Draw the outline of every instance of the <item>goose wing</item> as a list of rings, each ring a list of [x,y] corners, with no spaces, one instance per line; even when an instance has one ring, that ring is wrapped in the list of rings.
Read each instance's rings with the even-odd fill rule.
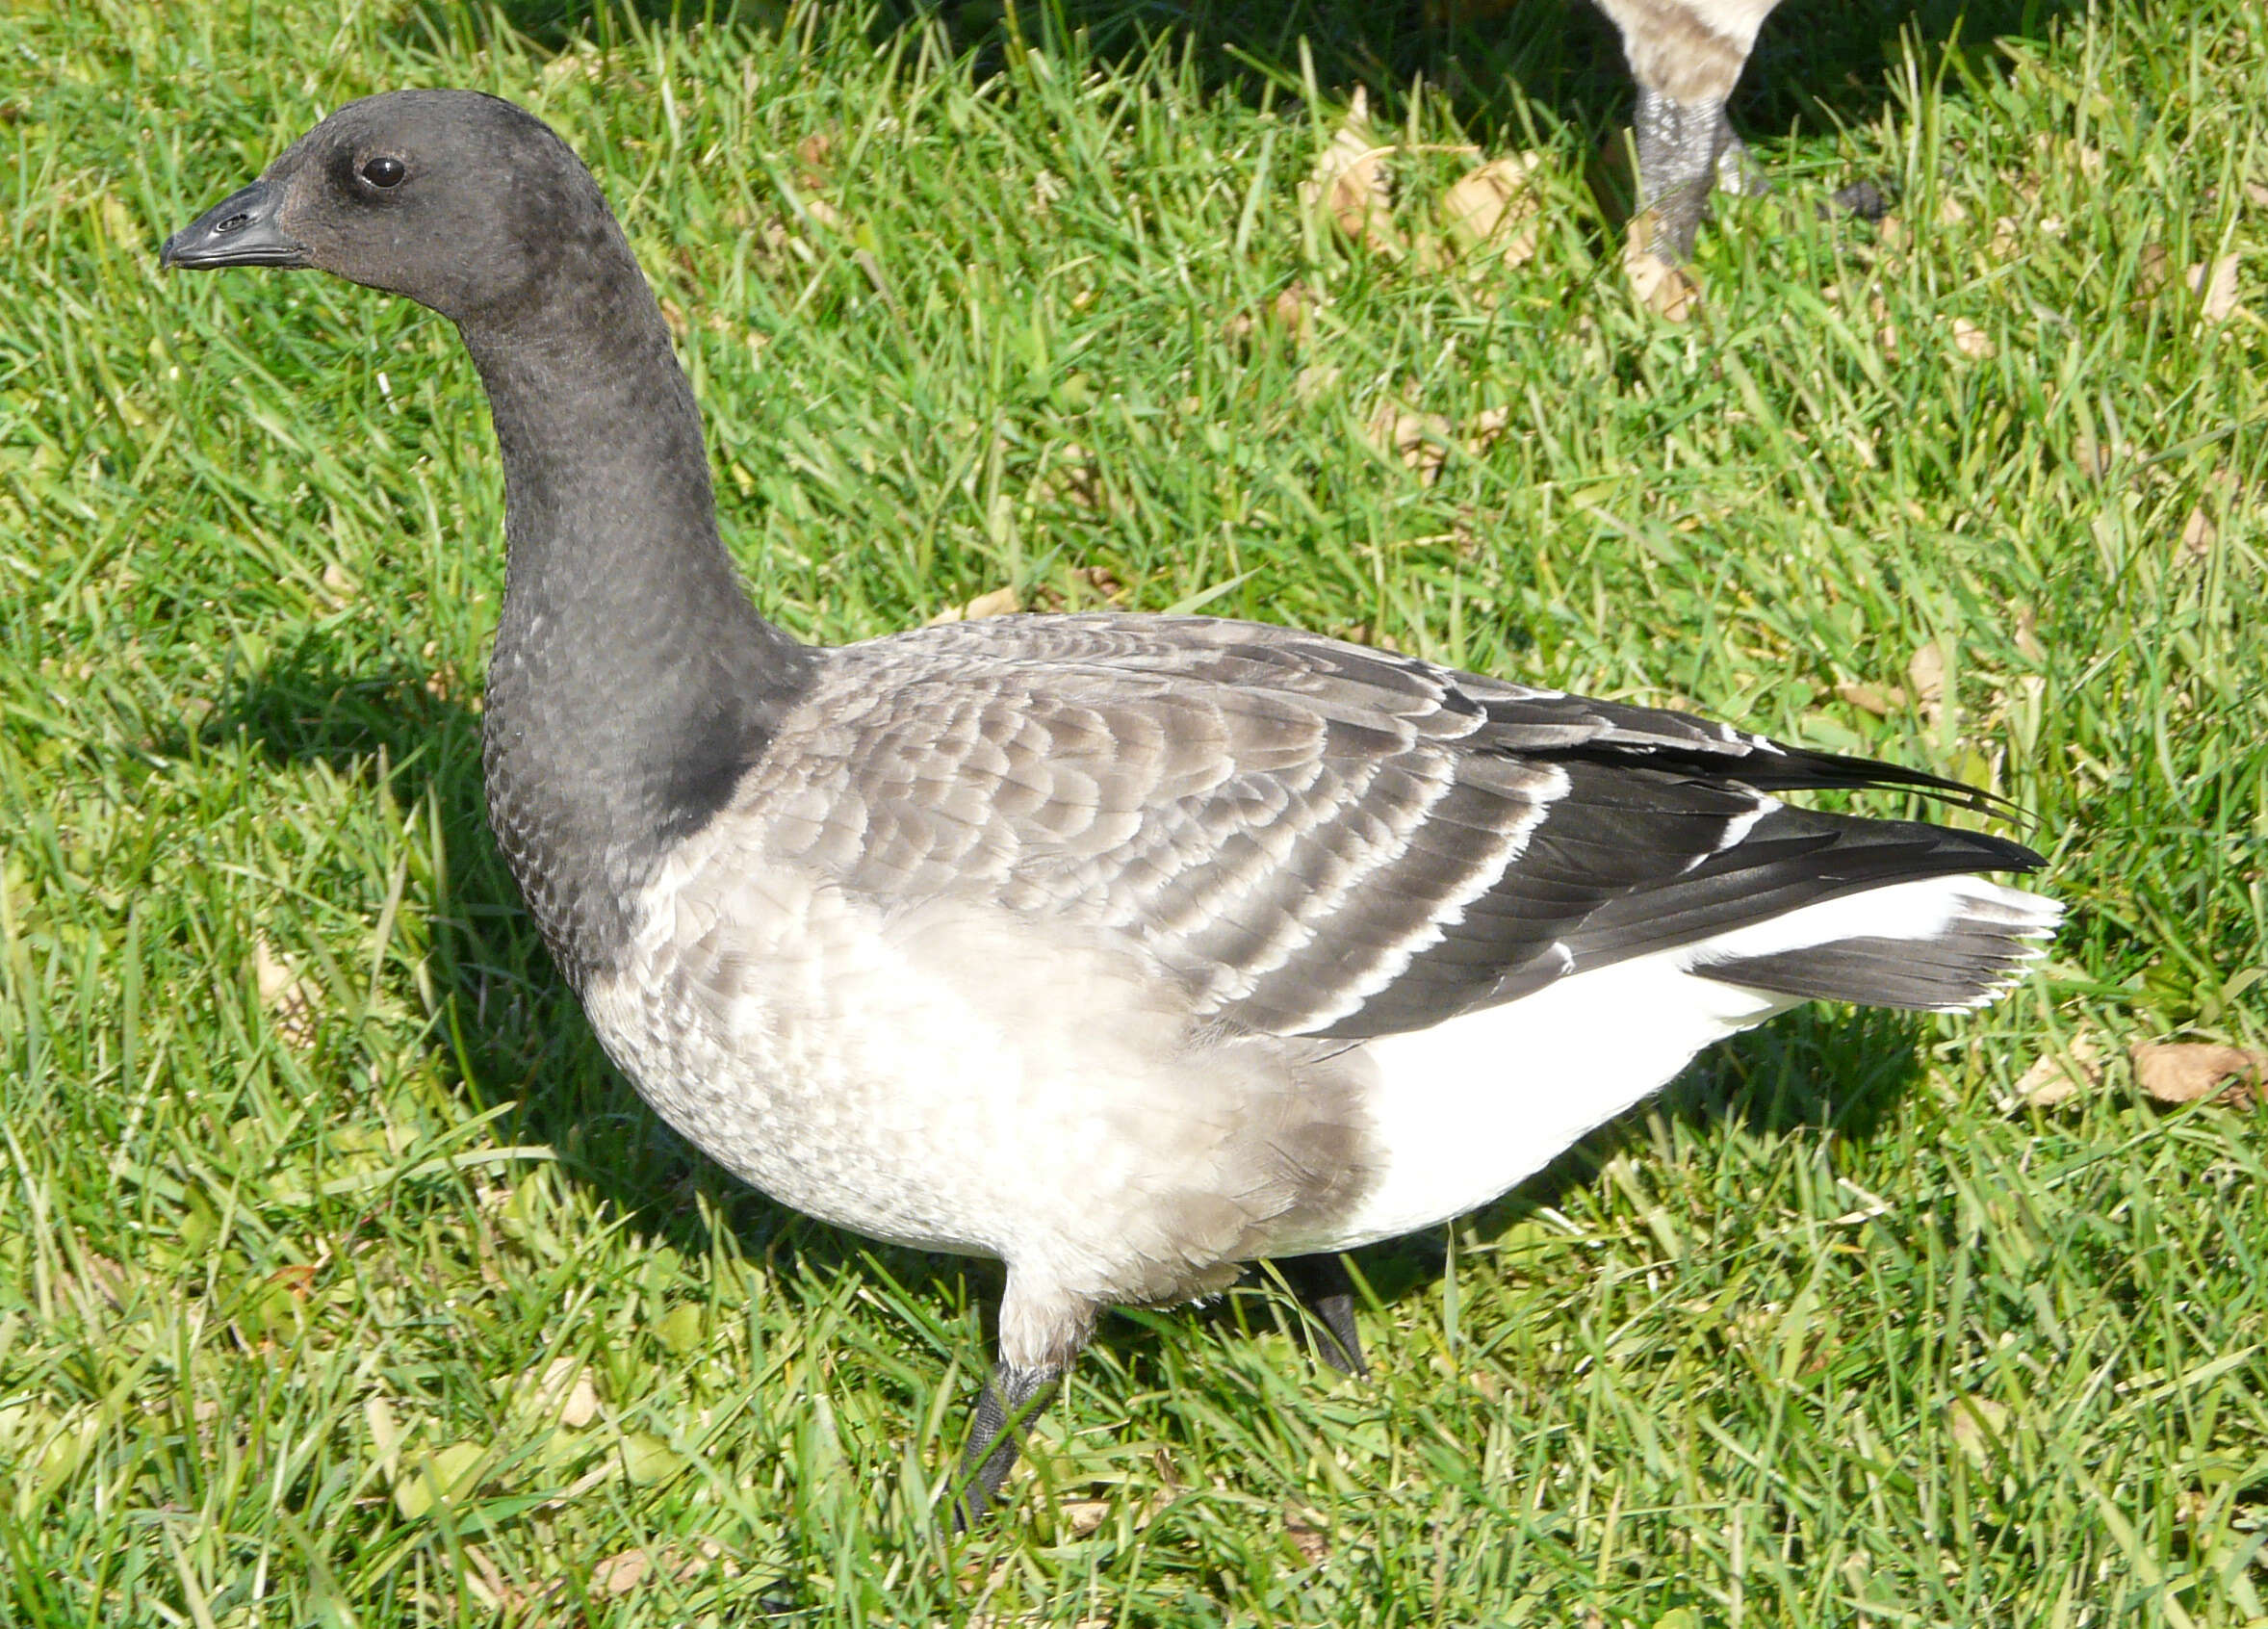
[[[1130,936],[1189,988],[1198,1011],[1250,1031],[1363,1037],[1408,1030],[1525,993],[1577,969],[1697,940],[1832,895],[1915,875],[2037,866],[2029,851],[1997,839],[1906,822],[1851,820],[1785,809],[1770,794],[1794,788],[1906,787],[1974,803],[1978,793],[1915,771],[1796,749],[1680,713],[1604,703],[1497,681],[1289,630],[1215,619],[1106,616],[1007,618],[923,631],[830,652],[817,684],[739,789],[734,814],[761,821],[768,854],[811,866],[887,909],[949,893],[992,899],[1010,911],[1094,922]]]

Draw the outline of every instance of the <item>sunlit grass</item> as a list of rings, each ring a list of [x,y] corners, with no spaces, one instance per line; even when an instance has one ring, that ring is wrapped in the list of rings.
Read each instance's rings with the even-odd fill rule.
[[[0,1620],[28,1626],[802,1621],[1173,1624],[2251,1623],[2266,1615],[2268,1240],[2257,1112],[2142,1101],[2123,1048],[2146,1037],[2268,1047],[2268,739],[2263,328],[2248,308],[2208,321],[2182,273],[2237,254],[2239,300],[2259,305],[2268,22],[2242,5],[2108,11],[1894,71],[1870,122],[1758,144],[1784,183],[1703,234],[1701,314],[1678,325],[1635,309],[1585,183],[1589,133],[1507,90],[1371,84],[1407,254],[1361,254],[1302,216],[1296,191],[1348,103],[1345,50],[1309,78],[1272,36],[1245,61],[1173,32],[1096,59],[1035,13],[938,29],[812,11],[535,46],[460,12],[238,5],[29,7],[0,17]],[[608,1071],[518,909],[479,817],[477,697],[501,584],[501,486],[475,377],[445,323],[308,274],[160,279],[154,245],[348,96],[404,83],[494,89],[550,117],[596,168],[667,304],[709,415],[727,532],[767,611],[808,637],[855,639],[1011,588],[1024,605],[1204,608],[1353,634],[1472,667],[1712,713],[1989,784],[2029,809],[2072,923],[2043,972],[1998,1009],[1958,1023],[1815,1011],[1759,1032],[1468,1226],[1365,1254],[1370,1382],[1313,1373],[1271,1293],[1111,1320],[1041,1433],[1011,1519],[956,1544],[932,1515],[985,1350],[986,1273],[863,1245],[737,1192],[667,1135]],[[1544,152],[1534,257],[1446,256],[1434,203],[1488,142]],[[2088,1037],[2109,1063],[2102,1082],[2051,1113],[2007,1106],[2034,1058]],[[1816,198],[1855,174],[1900,187],[1894,225],[1817,220]],[[1430,482],[1377,434],[1406,413],[1446,450]],[[1546,23],[1507,22],[1509,61],[1533,61]]]

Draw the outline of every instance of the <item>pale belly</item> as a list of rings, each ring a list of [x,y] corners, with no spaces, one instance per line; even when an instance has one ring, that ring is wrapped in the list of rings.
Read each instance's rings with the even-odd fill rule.
[[[631,955],[583,991],[586,1010],[606,1049],[656,1111],[711,1158],[785,1205],[868,1236],[930,1250],[992,1255],[1117,1299],[1159,1299],[1216,1285],[1222,1261],[1263,1254],[1278,1221],[1299,1224],[1363,1161],[1341,1070],[1315,1081],[1293,1076],[1298,1043],[1194,1045],[1186,996],[1126,945],[1107,936],[946,900],[885,914],[793,871],[718,867],[725,888],[673,872],[650,886]]]

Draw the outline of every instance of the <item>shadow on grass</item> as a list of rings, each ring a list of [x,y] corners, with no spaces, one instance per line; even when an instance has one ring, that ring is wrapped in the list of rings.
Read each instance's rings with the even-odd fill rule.
[[[514,1104],[491,1134],[498,1140],[552,1147],[561,1172],[646,1237],[692,1257],[709,1250],[710,1218],[720,1219],[752,1260],[790,1254],[821,1272],[857,1271],[869,1254],[909,1288],[957,1279],[966,1263],[866,1242],[787,1210],[723,1173],[664,1125],[608,1064],[529,918],[488,831],[481,782],[479,716],[459,699],[431,692],[425,672],[342,673],[314,639],[279,656],[198,730],[208,744],[243,734],[279,763],[317,763],[369,781],[374,799],[381,778],[401,809],[430,808],[444,860],[441,881],[423,905],[431,934],[430,963],[439,1002],[430,1034],[475,1109]]]
[[[1383,122],[1400,119],[1414,83],[1446,101],[1460,128],[1492,150],[1537,143],[1551,131],[1528,127],[1531,112],[1595,143],[1627,119],[1633,92],[1617,34],[1587,0],[874,0],[869,31],[878,48],[905,30],[938,30],[948,51],[981,79],[996,74],[1018,40],[1059,53],[1073,39],[1099,64],[1130,64],[1158,49],[1187,59],[1204,93],[1249,100],[1296,98],[1308,69],[1325,99],[1337,105],[1364,86]],[[1997,37],[2043,38],[2060,16],[2084,10],[2074,0],[1790,0],[1767,20],[1735,96],[1734,123],[1753,140],[1818,136],[1877,119],[1892,101],[1892,77],[1910,35],[1928,72],[1946,66],[1948,90],[1998,71]],[[416,0],[398,26],[413,43],[479,47],[500,17],[511,30],[554,50],[579,39],[611,42],[631,28],[777,28],[790,13],[783,0],[503,0],[492,8],[456,0]]]
[[[479,769],[479,717],[460,701],[429,691],[425,673],[341,674],[313,641],[275,660],[200,729],[206,742],[245,734],[281,763],[322,763],[341,773],[382,771],[400,808],[430,807],[447,862],[437,897],[425,899],[441,1009],[432,1030],[476,1108],[516,1104],[496,1137],[555,1149],[562,1172],[650,1239],[691,1257],[710,1249],[709,1217],[721,1221],[749,1258],[794,1265],[823,1278],[880,1270],[907,1315],[942,1332],[973,1302],[984,1308],[988,1353],[1001,1273],[996,1265],[876,1244],[791,1212],[730,1177],[667,1128],[606,1063],[524,911],[486,828]],[[1918,1023],[1900,1015],[1805,1008],[1706,1054],[1646,1110],[1704,1127],[1734,1124],[1768,1133],[1814,1127],[1862,1141],[1873,1136],[1919,1076]],[[1485,1242],[1589,1182],[1635,1133],[1640,1115],[1628,1115],[1584,1139],[1521,1186],[1464,1224]],[[1443,1267],[1445,1235],[1437,1228],[1356,1252],[1354,1264],[1381,1304],[1430,1290]],[[1286,1327],[1289,1306],[1256,1274],[1243,1292],[1178,1315],[1219,1328]],[[1110,1320],[1101,1336],[1124,1364],[1147,1360],[1166,1322],[1147,1316]]]

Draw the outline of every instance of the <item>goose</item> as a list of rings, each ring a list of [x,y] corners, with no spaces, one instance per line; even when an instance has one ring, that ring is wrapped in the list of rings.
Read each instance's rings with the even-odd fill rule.
[[[1960,1012],[2003,994],[2053,932],[2058,906],[1978,874],[2040,868],[2029,848],[1979,831],[1801,810],[1785,791],[1894,788],[1987,809],[1986,795],[1925,772],[1783,744],[1722,723],[1477,675],[1287,628],[1199,616],[1036,615],[947,624],[834,648],[804,644],[759,615],[719,535],[700,415],[652,293],[593,176],[545,122],[507,101],[463,90],[399,90],[343,106],[161,248],[166,268],[312,268],[422,303],[454,323],[484,384],[505,477],[507,582],[485,686],[483,765],[491,827],[535,924],[608,1054],[646,1101],[710,1159],[784,1204],[872,1238],[1005,1263],[996,1350],[950,1496],[964,1524],[994,1501],[1028,1419],[1113,1306],[1180,1304],[1220,1292],[1251,1261],[1283,1257],[1344,1367],[1363,1361],[1339,1252],[1440,1224],[1501,1196],[1583,1134],[1657,1091],[1701,1047],[1808,998]]]

